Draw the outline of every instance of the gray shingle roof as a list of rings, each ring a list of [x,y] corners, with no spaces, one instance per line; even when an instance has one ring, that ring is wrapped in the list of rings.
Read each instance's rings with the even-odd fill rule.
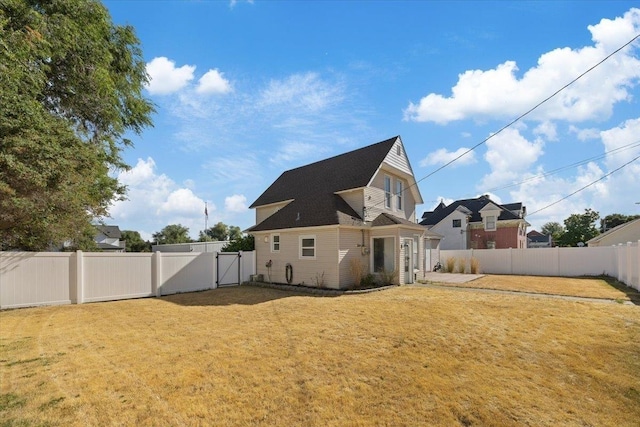
[[[345,190],[364,187],[367,185],[399,136],[395,136],[384,141],[304,166],[286,171],[254,201],[250,208],[256,207],[317,194],[334,193]]]
[[[307,165],[286,171],[260,195],[250,208],[291,200],[294,200],[260,223],[248,229],[247,232],[328,225],[364,225],[360,213],[354,211],[336,192],[367,186],[398,138],[397,136],[378,143]]]
[[[421,225],[431,226],[437,224],[453,212],[457,208],[461,206],[467,208],[472,212],[470,222],[481,222],[482,218],[480,212],[488,203],[492,203],[498,207],[501,211],[498,220],[522,219],[522,217],[513,213],[513,211],[518,211],[525,210],[520,202],[501,205],[493,201],[486,196],[482,196],[472,199],[458,200],[445,207],[442,203],[432,212],[425,212],[422,217]]]

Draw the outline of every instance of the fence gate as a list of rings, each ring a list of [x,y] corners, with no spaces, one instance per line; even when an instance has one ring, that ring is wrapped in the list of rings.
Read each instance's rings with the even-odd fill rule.
[[[241,252],[218,252],[216,255],[216,287],[232,285],[237,285],[242,281],[240,280],[241,274],[241,266],[240,264]]]

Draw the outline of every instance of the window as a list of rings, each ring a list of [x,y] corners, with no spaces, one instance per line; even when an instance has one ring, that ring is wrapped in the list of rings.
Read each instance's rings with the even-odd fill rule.
[[[460,228],[461,226],[461,219],[453,219],[452,222],[453,220],[452,224],[453,228]]]
[[[385,200],[385,207],[389,209],[391,208],[391,179],[389,176],[385,176],[384,179]]]
[[[401,145],[398,144],[396,147],[397,154],[398,156],[402,155],[402,149]]]
[[[402,181],[398,180],[396,182],[396,193],[397,197],[396,202],[396,209],[398,210],[402,210],[403,208],[402,201],[403,203],[403,185]]]
[[[315,236],[300,236],[300,258],[315,259],[315,243],[316,239]]]
[[[278,234],[272,234],[271,237],[272,246],[271,247],[271,252],[279,252],[280,250],[280,235]]]
[[[496,228],[496,217],[494,216],[487,216],[485,220],[485,229],[488,230],[495,230]]]

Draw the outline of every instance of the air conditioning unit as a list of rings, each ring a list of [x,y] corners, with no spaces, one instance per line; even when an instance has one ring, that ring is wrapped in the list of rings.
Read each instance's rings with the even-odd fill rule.
[[[253,282],[264,282],[264,275],[262,274],[253,274],[255,275],[250,275],[250,281]]]

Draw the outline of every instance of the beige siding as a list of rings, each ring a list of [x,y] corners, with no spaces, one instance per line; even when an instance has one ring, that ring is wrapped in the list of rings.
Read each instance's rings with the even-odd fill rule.
[[[387,155],[384,161],[397,169],[406,173],[410,175],[413,175],[406,153],[402,144],[401,140],[398,138],[392,148]],[[398,154],[398,146],[400,149],[400,154]]]
[[[357,213],[362,216],[363,212],[364,202],[364,189],[356,189],[358,190],[342,192],[338,193],[355,211]]]
[[[352,272],[351,265],[352,260],[356,260],[360,262],[363,267],[364,274],[369,273],[369,258],[367,253],[363,253],[363,241],[368,249],[369,235],[368,231],[357,229],[349,229],[341,228],[339,234],[339,267],[340,287],[345,288],[356,283]]]
[[[270,281],[277,283],[286,283],[286,264],[291,263],[293,271],[292,284],[303,284],[309,286],[314,286],[324,272],[324,286],[330,288],[339,288],[338,261],[338,227],[324,228],[314,228],[290,230],[283,230],[279,233],[280,237],[280,252],[271,252],[271,235],[267,233],[256,233],[255,241],[257,256],[257,273],[264,275],[265,282],[269,280],[266,264],[270,259],[272,262]],[[316,242],[316,259],[300,259],[300,236],[315,236]],[[268,242],[263,241],[265,236],[269,236]]]
[[[256,224],[259,224],[267,218],[288,204],[290,202],[286,201],[288,202],[284,202],[256,208]]]
[[[386,212],[400,218],[406,219],[411,221],[415,221],[415,200],[411,191],[407,190],[409,184],[407,180],[384,170],[379,170],[369,186],[365,189],[364,196],[367,208],[367,220],[374,220],[381,212]],[[396,210],[397,195],[394,194],[396,182],[399,178],[403,183],[403,187],[405,190],[403,193],[403,210]],[[385,208],[384,176],[389,176],[391,179],[391,191],[392,195],[391,202],[391,208]]]

